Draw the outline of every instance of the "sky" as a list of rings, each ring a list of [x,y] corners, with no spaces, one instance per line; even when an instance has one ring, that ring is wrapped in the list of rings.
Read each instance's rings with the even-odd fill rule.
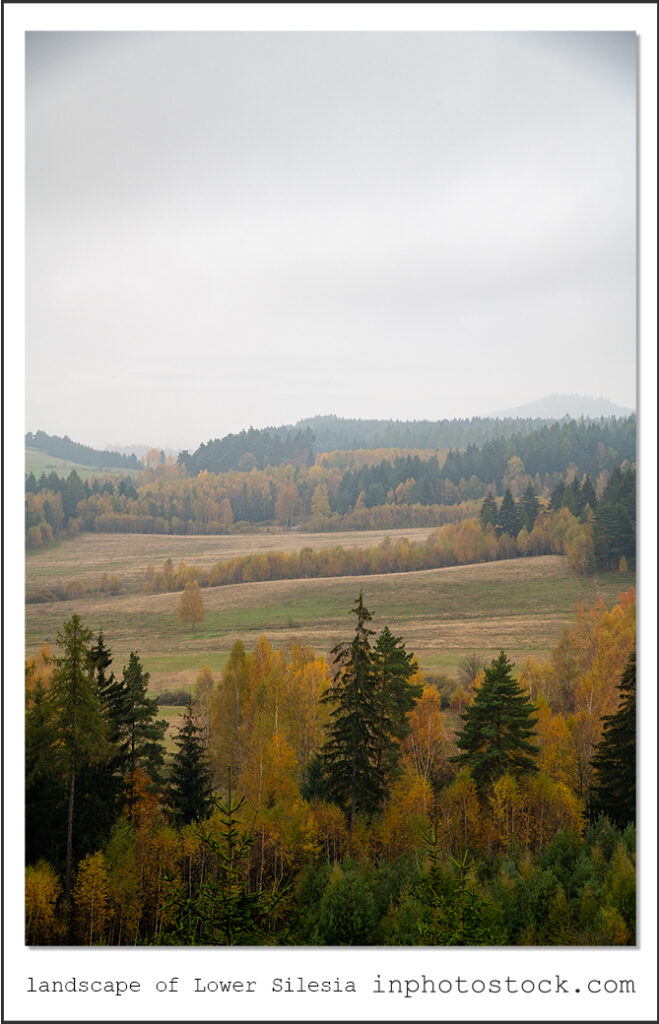
[[[60,32],[28,32],[26,46],[26,430],[42,429],[96,446],[141,444],[194,449],[203,441],[247,428],[286,424],[317,414],[382,419],[436,419],[485,415],[554,394],[600,395],[625,408],[636,406],[636,35],[631,32]]]

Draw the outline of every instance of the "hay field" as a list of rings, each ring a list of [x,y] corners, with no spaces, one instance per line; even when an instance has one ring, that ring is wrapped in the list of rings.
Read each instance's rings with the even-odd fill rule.
[[[488,660],[503,648],[517,664],[526,656],[545,657],[570,623],[578,601],[592,602],[599,594],[612,605],[622,590],[634,585],[633,574],[609,573],[587,578],[572,572],[563,556],[547,556],[399,574],[242,584],[202,590],[206,618],[194,631],[177,620],[180,593],[151,595],[136,592],[115,596],[87,595],[79,600],[26,606],[26,645],[31,653],[49,636],[52,644],[63,621],[76,611],[93,631],[102,630],[113,653],[115,671],[125,663],[131,650],[137,650],[151,676],[152,691],[157,692],[192,685],[204,664],[217,673],[225,663],[233,643],[240,638],[249,649],[261,634],[277,647],[296,637],[326,657],[336,641],[349,639],[354,625],[350,609],[361,587],[376,630],[388,625],[416,653],[423,671],[455,677],[462,657],[477,650]],[[217,558],[218,544],[234,539],[244,544],[252,538],[180,538],[197,545],[196,554]],[[323,541],[340,540],[348,547],[346,535],[321,536]],[[145,538],[163,544],[176,538]],[[257,535],[260,544],[272,535]]]
[[[330,533],[308,533],[278,530],[251,534],[236,534],[221,536],[186,536],[143,534],[106,534],[84,533],[72,540],[63,541],[47,550],[29,551],[26,560],[26,589],[46,588],[78,579],[86,589],[97,589],[103,572],[120,576],[126,591],[141,589],[146,568],[151,562],[160,571],[168,557],[176,567],[181,560],[190,565],[209,568],[218,562],[236,557],[269,552],[290,552],[310,548],[316,550],[341,546],[347,549],[362,549],[377,545],[388,536],[394,541],[407,536],[412,543],[425,540],[436,527],[409,529],[361,531]]]

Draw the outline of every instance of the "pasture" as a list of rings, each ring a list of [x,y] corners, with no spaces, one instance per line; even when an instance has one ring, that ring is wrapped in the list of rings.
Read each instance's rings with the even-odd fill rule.
[[[120,477],[136,477],[140,470],[129,468],[125,469],[111,467],[107,468],[88,466],[54,456],[40,450],[27,447],[25,451],[25,474],[33,473],[37,479],[44,473],[49,474],[54,471],[59,477],[68,477],[74,469],[81,479],[91,479],[95,477],[113,476]]]
[[[114,671],[120,671],[131,650],[137,651],[151,677],[152,693],[192,686],[201,668],[207,665],[216,673],[224,666],[233,643],[240,638],[248,649],[261,634],[276,648],[295,638],[327,657],[335,642],[351,638],[354,618],[349,612],[361,588],[373,618],[372,627],[378,631],[387,624],[418,657],[422,670],[455,678],[462,658],[475,651],[490,659],[503,649],[517,664],[527,656],[546,657],[571,621],[578,602],[591,602],[600,594],[609,606],[635,581],[632,573],[608,573],[586,578],[572,571],[563,557],[549,556],[396,574],[239,584],[202,590],[206,619],[193,630],[177,620],[180,593],[148,595],[140,589],[144,571],[150,561],[159,569],[166,557],[209,566],[221,558],[258,551],[331,546],[370,546],[389,534],[421,539],[430,529],[325,535],[286,533],[200,537],[113,535],[83,535],[47,551],[29,554],[26,565],[27,588],[78,578],[83,584],[98,580],[102,572],[115,573],[124,581],[124,592],[114,596],[90,592],[75,600],[26,605],[26,649],[32,654],[48,636],[53,647],[58,628],[76,611],[94,632],[102,629],[114,658]]]

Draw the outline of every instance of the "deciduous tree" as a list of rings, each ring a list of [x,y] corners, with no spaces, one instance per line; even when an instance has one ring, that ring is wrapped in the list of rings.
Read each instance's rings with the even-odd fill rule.
[[[179,620],[183,623],[191,623],[194,632],[196,622],[202,622],[205,617],[205,611],[202,597],[198,582],[195,580],[186,582],[179,605],[178,612]]]

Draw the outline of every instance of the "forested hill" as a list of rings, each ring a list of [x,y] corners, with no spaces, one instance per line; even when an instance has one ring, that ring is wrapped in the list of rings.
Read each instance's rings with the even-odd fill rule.
[[[235,470],[249,471],[253,468],[264,469],[267,465],[276,466],[284,463],[306,467],[313,463],[315,455],[315,443],[314,436],[310,429],[283,426],[259,430],[252,428],[201,444],[193,454],[185,450],[178,455],[178,466],[184,466],[189,476],[206,470],[215,474]]]
[[[375,420],[342,418],[331,415],[300,420],[295,425],[295,429],[311,429],[315,438],[317,452],[343,450],[394,448],[458,448],[473,444],[480,445],[495,438],[507,438],[515,434],[527,434],[553,422],[549,419],[529,418],[525,419],[513,418],[479,418],[430,421],[426,420]]]
[[[431,421],[425,420],[413,421],[345,419],[334,416],[322,416],[301,420],[294,425],[296,430],[311,429],[315,438],[317,452],[344,450],[390,448],[460,449],[472,445],[480,447],[490,441],[525,437],[544,428],[569,426],[572,422],[576,428],[582,424],[602,427],[608,424],[618,432],[622,423],[627,424],[626,432],[635,434],[636,417],[632,415],[623,419],[613,417],[587,418],[576,420],[532,417],[524,418],[511,417],[501,418],[490,417]]]
[[[28,432],[25,436],[25,445],[29,448],[33,448],[55,457],[71,461],[81,465],[102,468],[141,469],[142,467],[135,454],[127,455],[116,452],[95,449],[77,442],[72,441],[68,436],[61,437],[39,430],[35,433]]]
[[[489,467],[484,479],[502,476],[509,455],[518,453],[526,462],[526,454],[540,447],[560,448],[559,463],[567,452],[574,452],[574,460],[580,463],[577,451],[601,444],[619,455],[619,461],[635,459],[636,416],[632,415],[623,419],[609,418],[572,420],[475,418],[461,420],[411,421],[343,419],[335,416],[320,416],[300,421],[294,425],[259,430],[252,428],[201,444],[193,454],[183,451],[177,461],[191,477],[204,470],[215,473],[237,470],[247,471],[287,463],[304,467],[311,465],[317,455],[324,452],[383,449],[449,449],[459,462],[459,451],[471,450],[472,456],[458,476],[483,475],[472,467],[474,449],[481,449],[501,465],[498,470]],[[539,466],[532,471],[546,471]]]

